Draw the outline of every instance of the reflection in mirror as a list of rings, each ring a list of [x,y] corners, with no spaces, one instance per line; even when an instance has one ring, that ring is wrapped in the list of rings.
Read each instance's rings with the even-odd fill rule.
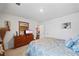
[[[29,30],[29,23],[27,22],[19,21],[19,35],[24,35],[24,31]]]

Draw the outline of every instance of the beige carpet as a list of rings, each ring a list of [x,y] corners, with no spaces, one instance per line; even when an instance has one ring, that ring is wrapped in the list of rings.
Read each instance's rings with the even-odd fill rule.
[[[15,49],[9,49],[5,51],[5,56],[25,56],[25,53],[27,50],[28,45],[27,47],[26,45]]]

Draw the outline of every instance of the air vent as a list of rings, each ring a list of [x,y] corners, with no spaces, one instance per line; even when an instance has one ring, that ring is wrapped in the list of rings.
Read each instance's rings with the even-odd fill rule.
[[[20,3],[16,3],[16,5],[20,6],[22,4]]]

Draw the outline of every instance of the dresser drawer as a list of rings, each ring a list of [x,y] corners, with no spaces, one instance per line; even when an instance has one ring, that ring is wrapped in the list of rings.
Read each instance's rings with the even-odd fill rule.
[[[15,36],[14,39],[14,48],[16,48],[30,43],[33,39],[33,34],[28,34],[30,35],[25,35]]]

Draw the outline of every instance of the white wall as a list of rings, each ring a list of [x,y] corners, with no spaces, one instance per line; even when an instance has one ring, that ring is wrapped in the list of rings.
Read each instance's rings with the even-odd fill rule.
[[[17,30],[19,33],[19,24],[18,26],[19,21],[21,21],[28,22],[30,26],[29,26],[31,30],[33,30],[34,35],[35,33],[35,27],[37,23],[38,22],[36,22],[32,20],[27,19],[20,17],[6,14],[5,15],[1,15],[0,18],[0,23],[3,24],[5,24],[3,23],[7,20],[10,21],[10,31],[7,32],[5,38],[5,47],[6,49],[11,48],[12,48],[14,44],[13,43],[14,40],[13,37],[16,33]],[[4,26],[5,25],[0,25],[0,27]]]
[[[55,37],[54,38],[67,40],[72,37],[79,34],[79,13],[76,13],[66,16],[54,19],[53,19],[49,21],[44,22],[43,24],[45,27],[45,37],[53,37],[51,38]],[[64,22],[71,22],[71,29],[63,29],[62,27],[62,23],[66,23]]]

